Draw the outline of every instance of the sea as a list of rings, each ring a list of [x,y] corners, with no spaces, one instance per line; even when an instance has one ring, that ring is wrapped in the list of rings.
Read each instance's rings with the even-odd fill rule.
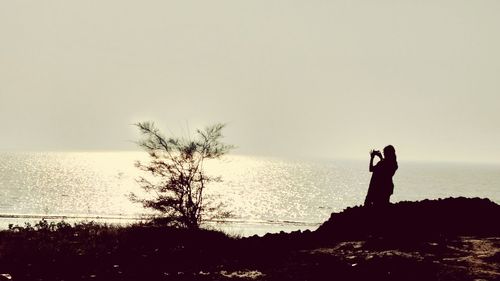
[[[205,168],[208,174],[221,177],[223,181],[210,184],[206,189],[206,196],[216,203],[221,202],[225,211],[231,212],[231,217],[223,220],[212,219],[204,223],[204,227],[222,230],[232,235],[239,236],[261,235],[283,231],[313,230],[329,218],[331,213],[363,203],[369,183],[368,161],[320,159],[292,159],[273,157],[229,155],[221,159],[208,162]],[[130,200],[130,193],[146,197],[136,180],[145,174],[134,166],[136,161],[148,161],[147,154],[143,152],[0,152],[0,228],[6,229],[10,225],[32,224],[42,219],[73,223],[81,221],[95,221],[104,223],[125,225],[143,220],[153,213]],[[409,162],[399,160],[399,170],[394,177],[395,189],[390,201],[394,202],[464,196],[487,198],[500,204],[500,164],[472,164]]]

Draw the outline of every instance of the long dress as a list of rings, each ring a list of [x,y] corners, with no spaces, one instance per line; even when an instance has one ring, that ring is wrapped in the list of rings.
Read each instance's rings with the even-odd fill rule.
[[[381,160],[373,167],[372,172],[372,176],[370,182],[368,192],[365,201],[364,206],[380,206],[389,204],[389,199],[393,192],[394,186],[392,178],[398,168],[397,162],[390,162],[386,160]]]

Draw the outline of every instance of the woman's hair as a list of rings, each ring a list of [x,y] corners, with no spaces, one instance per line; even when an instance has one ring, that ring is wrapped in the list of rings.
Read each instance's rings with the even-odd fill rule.
[[[397,162],[396,156],[395,149],[392,145],[388,145],[383,149],[384,153],[384,159],[388,160],[392,162]]]

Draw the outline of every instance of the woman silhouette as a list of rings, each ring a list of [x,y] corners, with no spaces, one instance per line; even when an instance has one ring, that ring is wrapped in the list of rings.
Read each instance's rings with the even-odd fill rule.
[[[369,170],[372,174],[367,195],[364,204],[366,206],[381,206],[389,204],[389,199],[393,192],[394,186],[392,179],[398,167],[395,150],[392,145],[388,145],[383,150],[383,155],[378,151],[373,150],[369,153],[371,157],[370,161]],[[376,165],[373,165],[373,161],[376,155],[381,159]]]

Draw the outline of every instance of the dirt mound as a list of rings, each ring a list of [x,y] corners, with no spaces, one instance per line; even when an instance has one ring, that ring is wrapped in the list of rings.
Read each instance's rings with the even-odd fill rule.
[[[316,234],[324,237],[353,240],[376,236],[382,236],[400,239],[448,236],[498,236],[500,232],[500,225],[498,221],[500,214],[500,206],[487,199],[461,197],[432,200],[426,200],[415,202],[401,202],[383,207],[356,207],[348,208],[340,213],[332,213],[331,218],[320,226]]]

